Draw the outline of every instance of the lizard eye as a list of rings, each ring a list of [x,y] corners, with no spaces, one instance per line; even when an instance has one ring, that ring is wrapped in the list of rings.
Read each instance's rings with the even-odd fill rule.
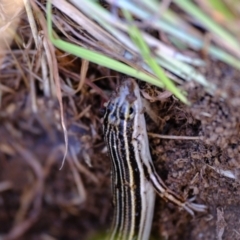
[[[134,113],[134,108],[131,106],[129,109],[129,118],[132,119],[133,119],[134,115],[135,111]]]
[[[132,115],[134,111],[133,107],[130,107],[129,110],[129,115]]]

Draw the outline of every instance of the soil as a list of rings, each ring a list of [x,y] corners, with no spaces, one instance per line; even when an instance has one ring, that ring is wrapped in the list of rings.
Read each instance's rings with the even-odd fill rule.
[[[2,239],[10,239],[23,230],[23,236],[16,239],[98,239],[108,230],[111,223],[112,212],[110,182],[110,161],[106,151],[102,136],[101,121],[102,98],[85,85],[83,93],[70,97],[63,97],[64,108],[68,126],[70,153],[62,170],[59,171],[63,155],[64,147],[63,135],[59,120],[58,104],[52,100],[43,98],[40,91],[37,97],[38,112],[33,113],[30,104],[30,97],[25,87],[20,85],[14,94],[4,94],[2,100],[0,136],[1,134],[0,149],[0,179],[1,193],[0,230],[1,234],[10,237]],[[159,174],[170,188],[176,192],[186,197],[196,197],[195,202],[205,204],[208,208],[207,213],[198,213],[193,217],[186,212],[169,203],[157,197],[152,233],[153,239],[240,239],[239,204],[239,197],[240,193],[239,182],[240,151],[239,138],[240,123],[238,110],[239,106],[239,73],[218,62],[212,62],[208,64],[211,70],[212,78],[232,98],[223,99],[206,94],[203,88],[191,83],[184,86],[192,103],[191,107],[182,104],[172,96],[150,104],[159,119],[159,124],[154,124],[147,115],[148,131],[169,136],[179,136],[180,139],[162,139],[150,136],[150,143],[153,160]],[[98,82],[99,87],[106,91],[116,87],[114,82],[106,79]],[[78,112],[82,112],[88,105],[92,106],[81,118],[74,120],[74,105]],[[154,93],[161,90],[141,83],[142,90]],[[183,136],[198,136],[200,139],[184,139]],[[223,170],[231,172],[232,178],[224,176]],[[7,87],[12,81],[2,81]],[[74,155],[79,163],[78,168],[74,160]],[[89,158],[91,162],[91,168],[86,162]],[[2,77],[6,73],[2,69]]]
[[[101,118],[104,110],[103,103],[116,87],[115,78],[109,77],[96,82],[92,88],[85,84],[80,93],[73,95],[64,92],[63,97],[64,116],[66,120],[69,140],[69,153],[63,168],[59,170],[63,157],[65,144],[59,116],[59,106],[56,99],[44,97],[40,82],[36,82],[36,107],[34,111],[30,88],[22,79],[22,75],[17,73],[15,65],[9,64],[12,55],[8,52],[0,70],[0,83],[11,90],[1,89],[0,128],[0,239],[37,240],[83,240],[102,239],[111,225],[112,211],[110,180],[110,161],[103,140]],[[240,121],[239,117],[240,97],[240,73],[225,64],[208,59],[208,65],[200,70],[209,80],[218,86],[219,94],[211,95],[196,83],[186,83],[183,87],[187,94],[192,106],[186,106],[172,96],[149,103],[159,120],[155,123],[146,115],[148,131],[169,136],[170,140],[149,135],[152,157],[157,171],[168,187],[185,198],[195,197],[194,202],[207,205],[208,209],[206,213],[197,213],[193,218],[187,212],[157,197],[151,239],[190,240],[240,239],[240,184]],[[86,81],[105,76],[119,75],[90,63]],[[61,76],[64,80],[68,75],[64,68],[79,74],[79,62],[72,57],[71,66],[58,66]],[[140,84],[142,91],[150,90],[152,94],[163,91],[145,84]],[[26,66],[26,61],[16,54],[19,62]],[[220,97],[220,90],[227,93],[227,98]],[[194,135],[197,139],[185,139]],[[102,95],[98,92],[99,88],[103,91]]]

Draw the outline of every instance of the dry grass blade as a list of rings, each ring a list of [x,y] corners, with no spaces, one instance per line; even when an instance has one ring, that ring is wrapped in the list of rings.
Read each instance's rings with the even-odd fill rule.
[[[80,91],[85,81],[88,69],[89,63],[89,61],[83,60],[82,61],[81,70],[80,79],[78,87],[76,91],[76,93]]]
[[[65,120],[64,121],[64,116],[62,100],[62,96],[60,82],[58,68],[58,66],[55,53],[52,45],[48,40],[48,49],[50,53],[51,59],[47,59],[51,61],[48,64],[48,66],[51,66],[50,70],[55,81],[55,91],[59,102],[60,110],[61,123],[63,131],[66,148],[63,158],[62,164],[61,164],[60,168],[61,170],[63,166],[67,155],[68,149],[68,138]],[[31,2],[33,8],[38,14],[39,20],[41,24],[41,26],[45,34],[45,36],[47,36],[46,21],[37,5],[33,2]]]

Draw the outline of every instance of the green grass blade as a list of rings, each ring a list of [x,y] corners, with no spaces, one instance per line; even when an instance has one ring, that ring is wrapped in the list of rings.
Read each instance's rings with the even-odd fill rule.
[[[124,10],[123,11],[125,17],[129,22],[129,33],[132,39],[138,47],[141,53],[141,54],[145,61],[151,69],[157,76],[162,82],[167,90],[171,91],[174,95],[182,101],[182,102],[187,103],[187,99],[186,98],[175,85],[165,74],[163,70],[157,63],[155,59],[151,56],[151,52],[148,46],[144,40],[139,30],[135,25],[131,24],[133,21],[132,17],[128,11]]]
[[[175,0],[175,1],[178,5],[179,6],[195,18],[197,19],[211,31],[216,34],[220,37],[224,39],[230,45],[235,48],[239,51],[240,47],[239,43],[236,40],[231,34],[226,31],[221,27],[217,24],[200,10],[192,1],[187,0],[181,1],[183,0]]]

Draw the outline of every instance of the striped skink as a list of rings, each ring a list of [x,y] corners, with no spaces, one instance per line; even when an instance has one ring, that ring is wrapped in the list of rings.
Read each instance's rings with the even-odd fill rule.
[[[122,84],[106,104],[106,111],[103,120],[103,124],[104,138],[111,158],[112,166],[112,186],[114,210],[114,217],[110,236],[109,240],[146,240],[149,238],[152,222],[155,199],[155,192],[159,194],[164,199],[172,202],[182,208],[183,208],[193,215],[195,211],[205,211],[206,205],[195,204],[190,201],[185,201],[169,189],[166,186],[155,170],[150,153],[143,106],[138,85],[132,78],[127,78]]]

